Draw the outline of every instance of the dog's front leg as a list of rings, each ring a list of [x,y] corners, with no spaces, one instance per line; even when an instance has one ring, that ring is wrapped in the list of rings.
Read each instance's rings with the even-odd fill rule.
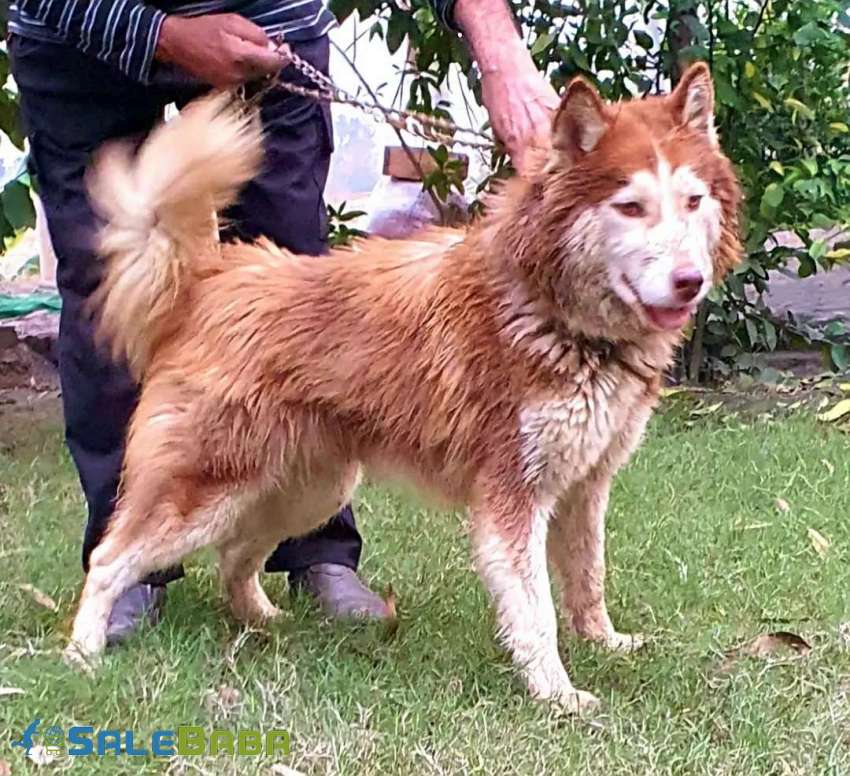
[[[498,504],[489,501],[472,509],[472,538],[478,571],[493,598],[497,614],[500,637],[512,656],[533,697],[553,701],[571,714],[593,706],[599,701],[591,694],[574,688],[560,659],[557,643],[557,621],[550,588],[546,559],[546,537],[551,510],[537,504],[530,497],[519,500],[507,499]]]
[[[561,581],[564,608],[571,629],[580,636],[598,642],[611,649],[629,652],[643,645],[643,636],[618,633],[615,629],[608,613],[605,598],[604,518],[607,507],[612,475],[604,471],[594,471],[584,480],[574,484],[556,507],[550,526],[548,537],[548,555]]]

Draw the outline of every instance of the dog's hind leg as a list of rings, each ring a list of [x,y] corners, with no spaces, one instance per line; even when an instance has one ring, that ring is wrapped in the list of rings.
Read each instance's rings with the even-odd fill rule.
[[[281,492],[274,492],[266,495],[244,512],[234,524],[232,530],[218,545],[220,573],[233,616],[240,622],[259,624],[277,616],[281,612],[271,602],[263,589],[259,579],[259,574],[265,561],[286,534],[285,519],[286,504]]]
[[[629,651],[639,648],[644,641],[642,636],[618,633],[613,627],[605,601],[604,519],[610,489],[611,475],[604,472],[593,472],[588,478],[575,484],[557,506],[550,525],[548,540],[548,555],[562,584],[562,600],[570,629],[580,636],[599,643],[612,650]]]
[[[575,713],[591,707],[599,701],[591,694],[577,689],[573,686],[558,654],[556,613],[553,605],[546,560],[546,540],[550,511],[544,507],[534,504],[531,497],[514,504],[509,499],[497,505],[492,498],[489,504],[476,506],[472,514],[472,539],[478,571],[494,600],[500,635],[522,675],[532,695],[540,699],[553,701],[568,712]]]
[[[262,588],[259,578],[264,562],[282,540],[306,534],[322,525],[350,500],[359,478],[359,465],[346,461],[314,475],[310,482],[286,489],[269,492],[245,510],[218,546],[220,572],[234,618],[242,622],[261,623],[279,614],[279,610],[270,601]]]
[[[122,593],[149,573],[174,565],[191,552],[215,541],[228,526],[240,507],[240,499],[256,497],[250,494],[240,497],[224,493],[205,498],[204,503],[187,510],[177,509],[175,495],[165,491],[152,509],[139,508],[140,504],[150,504],[151,493],[136,499],[137,491],[130,489],[121,500],[105,536],[91,554],[85,584],[74,622],[71,639],[65,653],[67,662],[89,667],[106,645],[106,632],[109,616],[113,606]]]

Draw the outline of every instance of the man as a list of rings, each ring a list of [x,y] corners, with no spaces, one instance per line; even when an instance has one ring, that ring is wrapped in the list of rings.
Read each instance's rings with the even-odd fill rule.
[[[34,167],[58,264],[57,281],[63,302],[59,339],[60,372],[68,444],[89,506],[83,549],[83,566],[105,531],[114,505],[122,461],[124,435],[137,399],[137,388],[123,365],[113,363],[95,343],[84,305],[98,283],[98,262],[95,254],[96,220],[85,193],[84,175],[93,150],[115,138],[141,139],[161,119],[164,107],[173,101],[180,107],[207,88],[237,86],[277,72],[287,63],[270,43],[270,37],[282,34],[293,51],[323,72],[328,71],[328,31],[336,22],[321,0],[19,0],[10,7],[10,52]],[[326,221],[323,193],[332,145],[329,106],[273,89],[262,98],[261,115],[265,131],[266,161],[262,172],[246,187],[228,217],[229,232],[247,239],[263,235],[294,252],[317,255],[326,251]],[[556,95],[535,68],[503,0],[431,0],[441,19],[466,35],[481,69],[484,100],[494,128],[521,170],[530,147],[545,142]],[[355,576],[362,543],[349,505],[316,534],[282,543],[267,561],[267,571],[289,571],[291,585],[313,595],[331,616],[386,616],[385,604]],[[183,575],[181,568],[163,570],[124,594],[111,613],[107,639],[114,643],[132,634],[146,617],[155,623],[163,607],[165,584]],[[309,85],[300,74],[287,67],[284,78]]]

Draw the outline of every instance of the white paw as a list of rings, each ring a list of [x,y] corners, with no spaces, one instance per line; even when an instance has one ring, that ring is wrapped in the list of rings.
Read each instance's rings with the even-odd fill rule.
[[[100,664],[100,655],[98,651],[84,648],[81,644],[75,641],[71,641],[66,647],[62,654],[63,662],[70,668],[80,671],[89,675],[93,675],[96,669]]]
[[[626,653],[630,653],[640,649],[646,644],[646,637],[642,634],[630,634],[620,633],[615,631],[605,637],[602,643],[606,649],[617,652]]]
[[[570,689],[560,692],[557,696],[550,699],[552,703],[556,705],[561,712],[572,715],[582,715],[592,711],[599,707],[600,703],[599,699],[591,693],[571,687]]]

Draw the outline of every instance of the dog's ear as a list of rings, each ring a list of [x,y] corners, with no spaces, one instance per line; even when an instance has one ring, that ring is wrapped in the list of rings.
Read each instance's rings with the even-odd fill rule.
[[[582,78],[575,78],[567,87],[553,121],[552,134],[552,146],[555,151],[566,156],[572,162],[576,161],[594,149],[610,126],[610,118],[604,103],[595,89]]]
[[[713,145],[718,144],[714,123],[714,90],[709,68],[704,62],[694,64],[687,69],[670,97],[675,118],[680,125],[688,127],[706,135]]]

